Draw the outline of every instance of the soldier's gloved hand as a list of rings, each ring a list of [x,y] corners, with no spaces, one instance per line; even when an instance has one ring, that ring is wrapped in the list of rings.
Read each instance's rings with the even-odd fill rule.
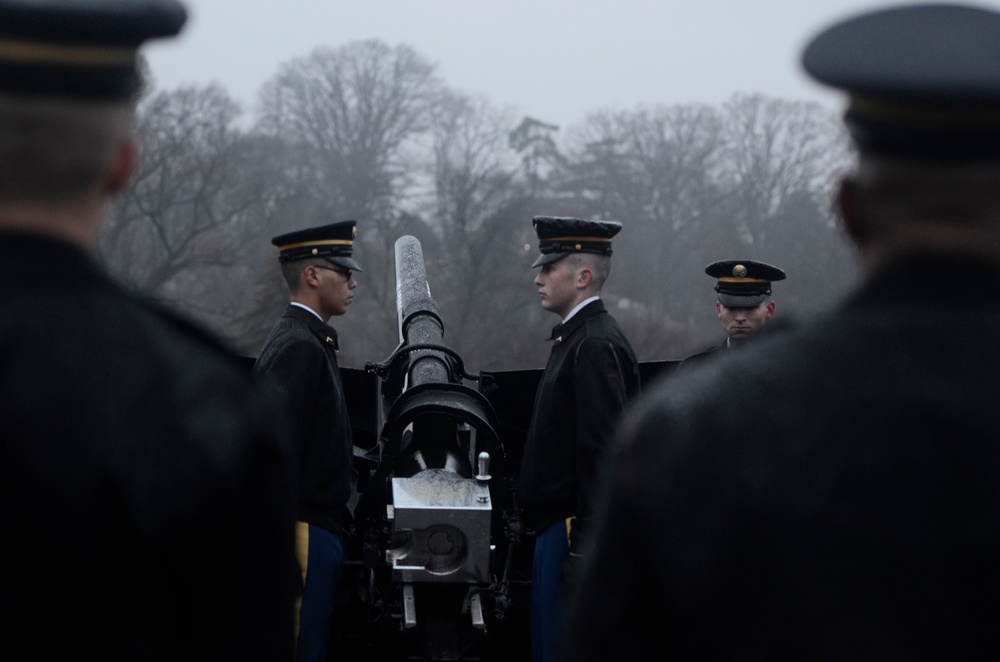
[[[584,561],[584,556],[571,551],[561,567],[563,593],[567,598],[573,595],[578,584]]]

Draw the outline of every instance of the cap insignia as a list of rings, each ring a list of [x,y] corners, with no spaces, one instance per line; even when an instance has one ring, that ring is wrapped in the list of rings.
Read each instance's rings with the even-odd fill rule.
[[[747,270],[745,266],[741,264],[738,264],[733,267],[732,273],[734,277],[738,278],[742,278],[746,276]]]

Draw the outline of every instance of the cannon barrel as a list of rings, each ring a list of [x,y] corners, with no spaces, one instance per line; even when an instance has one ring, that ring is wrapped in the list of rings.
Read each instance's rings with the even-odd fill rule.
[[[380,411],[386,411],[380,424],[384,456],[393,457],[420,451],[422,467],[440,467],[457,461],[464,477],[472,477],[479,452],[491,452],[498,441],[495,429],[496,416],[488,400],[479,392],[464,385],[463,380],[477,380],[481,378],[466,373],[462,359],[456,351],[444,343],[444,325],[437,305],[431,296],[420,242],[412,236],[402,236],[395,243],[397,311],[399,345],[384,363],[368,367],[383,378],[385,383],[380,392]],[[468,448],[468,430],[485,433],[477,448]],[[455,454],[456,444],[462,447],[461,458]],[[397,465],[395,475],[400,475],[406,471]],[[478,435],[472,434],[471,443],[477,444]],[[457,424],[462,435],[456,436]]]
[[[427,280],[421,244],[413,236],[405,236],[396,240],[395,248],[397,314],[399,329],[399,339],[401,346],[442,345],[444,329],[437,305],[431,297]],[[424,384],[440,384],[453,381],[449,358],[439,350],[417,350],[410,355],[409,384],[413,386]]]

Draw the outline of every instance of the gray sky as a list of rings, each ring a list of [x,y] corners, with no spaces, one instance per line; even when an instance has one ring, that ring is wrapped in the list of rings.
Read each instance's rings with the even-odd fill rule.
[[[482,94],[498,105],[509,105],[540,120],[565,125],[580,121],[588,111],[660,104],[721,103],[740,91],[790,99],[813,100],[839,109],[840,96],[813,83],[802,74],[797,59],[809,36],[836,19],[887,4],[870,0],[186,0],[190,19],[181,38],[149,47],[146,51],[160,88],[217,82],[249,110],[262,83],[275,74],[280,64],[308,54],[317,46],[337,46],[374,37],[392,45],[408,44],[437,65],[439,74],[448,85],[464,92]],[[1000,0],[984,0],[978,4],[1000,9]]]

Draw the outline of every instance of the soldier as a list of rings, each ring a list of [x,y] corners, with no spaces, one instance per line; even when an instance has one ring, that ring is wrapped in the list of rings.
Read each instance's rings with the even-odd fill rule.
[[[297,485],[296,518],[296,552],[302,579],[302,592],[298,610],[297,661],[325,661],[337,589],[340,581],[352,519],[348,506],[353,486],[353,439],[337,357],[338,334],[327,322],[331,317],[343,315],[352,302],[357,282],[353,274],[362,271],[352,257],[356,221],[346,221],[279,235],[272,239],[291,300],[263,346],[254,367],[256,375],[274,385],[283,394],[296,428]]]
[[[685,366],[712,355],[717,349],[731,349],[737,343],[765,329],[767,321],[774,315],[776,304],[771,298],[772,282],[785,279],[785,274],[781,269],[766,263],[749,260],[724,260],[709,264],[704,271],[718,281],[714,289],[717,294],[716,311],[727,337],[721,345],[716,345],[685,359]]]
[[[177,35],[186,20],[185,8],[173,0],[0,0],[0,487],[0,659],[205,660],[287,659],[293,647],[292,586],[287,572],[294,559],[288,448],[274,408],[256,392],[248,370],[214,337],[130,294],[109,279],[93,257],[102,218],[112,196],[125,187],[138,149],[131,134],[135,98],[141,83],[137,66],[138,49],[146,40]]]
[[[898,5],[854,17],[824,30],[807,45],[802,63],[818,81],[847,91],[849,102],[845,120],[860,157],[855,171],[841,182],[838,201],[843,222],[860,252],[864,277],[859,289],[832,312],[777,334],[649,392],[625,421],[610,486],[569,630],[569,660],[638,659],[651,649],[683,659],[992,659],[1000,655],[996,605],[1000,587],[1000,464],[997,459],[995,406],[1000,397],[1000,349],[991,340],[1000,333],[1000,312],[994,304],[1000,278],[1000,14],[968,5]]]
[[[543,308],[558,315],[562,322],[553,329],[551,353],[539,385],[523,454],[519,498],[528,520],[536,532],[532,585],[532,649],[535,662],[557,660],[565,605],[564,592],[571,593],[576,581],[575,566],[585,555],[596,495],[595,490],[615,424],[627,401],[639,392],[638,362],[629,343],[599,297],[611,269],[612,237],[621,230],[621,223],[538,216],[533,219],[541,253],[532,266],[540,269],[535,281]]]

